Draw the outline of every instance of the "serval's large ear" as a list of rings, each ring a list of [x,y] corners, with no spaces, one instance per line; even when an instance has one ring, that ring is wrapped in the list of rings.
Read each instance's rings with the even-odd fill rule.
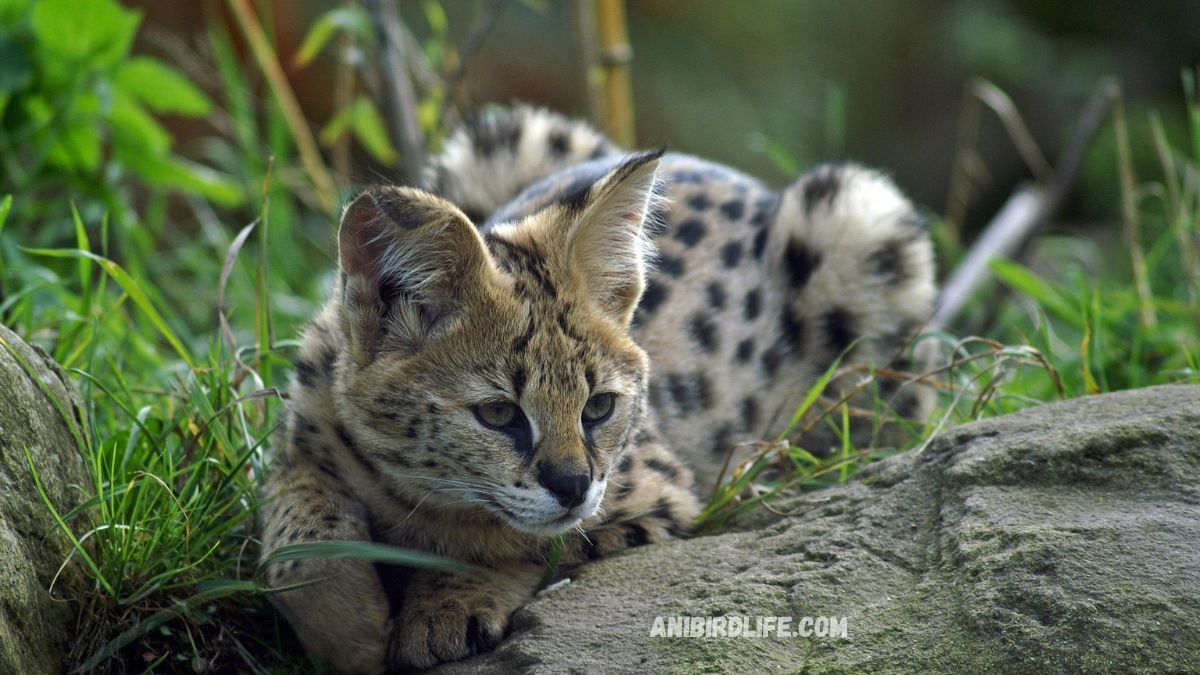
[[[356,356],[361,362],[386,349],[412,353],[451,328],[463,308],[467,293],[481,284],[492,263],[474,226],[456,206],[438,197],[413,188],[377,187],[367,189],[345,208],[339,231],[339,261],[342,274],[342,321]]]
[[[653,254],[653,247],[648,236],[646,220],[659,198],[655,188],[657,167],[664,151],[659,150],[632,155],[602,178],[566,204],[580,211],[568,238],[568,258],[577,283],[608,316],[623,326],[629,325],[644,288],[647,269]]]

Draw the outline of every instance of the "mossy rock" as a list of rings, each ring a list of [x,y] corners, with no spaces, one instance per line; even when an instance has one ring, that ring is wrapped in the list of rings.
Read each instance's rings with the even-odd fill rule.
[[[42,351],[25,343],[8,329],[0,325],[0,673],[58,673],[76,618],[75,606],[65,599],[76,597],[84,582],[80,566],[70,565],[55,578],[70,551],[70,542],[59,530],[37,489],[30,467],[31,459],[48,497],[61,514],[70,510],[86,498],[87,472],[71,429],[81,432],[81,398],[60,367]],[[62,404],[62,415],[51,397]]]
[[[542,595],[516,615],[514,633],[494,652],[442,669],[453,673],[548,672],[1052,672],[1200,671],[1200,386],[1165,386],[1056,403],[953,429],[919,452],[906,453],[868,467],[850,484],[805,495],[781,507],[801,514],[756,529],[638,549],[575,570],[571,584]],[[848,639],[789,638],[650,638],[654,617],[721,615],[847,617]]]

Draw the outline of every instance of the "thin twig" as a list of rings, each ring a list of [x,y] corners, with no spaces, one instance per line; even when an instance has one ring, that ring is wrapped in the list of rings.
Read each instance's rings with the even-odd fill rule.
[[[461,83],[471,62],[478,52],[482,45],[497,23],[509,3],[509,0],[492,0],[482,17],[468,37],[459,53],[457,66],[445,79],[445,86],[447,94],[448,101],[455,90]]]
[[[382,59],[385,97],[389,122],[396,145],[400,149],[404,182],[412,182],[418,179],[425,160],[425,141],[417,112],[417,102],[404,55],[402,31],[396,0],[367,0],[366,4],[378,29],[379,41]]]
[[[1119,89],[1113,80],[1104,80],[1093,92],[1085,106],[1075,130],[1050,174],[1051,178],[1040,186],[1021,186],[1010,198],[973,245],[946,283],[939,299],[939,306],[930,324],[932,330],[939,330],[954,322],[970,299],[991,276],[988,272],[990,260],[1000,257],[1021,258],[1039,228],[1058,211],[1075,182],[1082,159],[1095,134],[1119,97]],[[993,316],[998,305],[994,303],[988,315]],[[1023,143],[1027,145],[1033,141],[1027,138]]]

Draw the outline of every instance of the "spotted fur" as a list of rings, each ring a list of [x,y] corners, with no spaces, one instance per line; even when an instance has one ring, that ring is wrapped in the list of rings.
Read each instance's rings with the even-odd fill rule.
[[[709,488],[725,454],[739,441],[762,438],[781,424],[817,376],[843,351],[850,362],[883,363],[928,314],[934,293],[931,246],[910,205],[882,175],[852,165],[820,167],[779,193],[734,170],[685,155],[621,152],[594,130],[542,110],[495,111],[450,138],[427,172],[426,188],[370,188],[347,206],[339,232],[340,282],[305,333],[297,360],[285,444],[270,473],[262,523],[264,552],[298,541],[356,539],[416,548],[501,571],[503,576],[473,577],[423,571],[389,574],[359,560],[309,560],[271,565],[267,579],[278,586],[317,581],[278,596],[309,652],[350,673],[426,667],[492,648],[504,635],[510,614],[531,596],[554,534],[566,533],[568,565],[684,534],[698,510],[694,484]],[[510,402],[520,407],[515,422],[496,428],[479,407],[494,404],[502,418]],[[922,395],[906,389],[894,393],[915,416],[928,406]],[[587,413],[610,395],[614,404],[601,421],[588,421]]]

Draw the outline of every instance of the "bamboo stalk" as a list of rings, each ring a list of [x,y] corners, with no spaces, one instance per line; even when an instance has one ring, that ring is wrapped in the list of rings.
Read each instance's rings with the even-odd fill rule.
[[[631,78],[629,65],[632,58],[632,49],[628,41],[624,0],[595,0],[595,15],[599,36],[601,65],[604,75],[603,83],[604,103],[604,128],[611,138],[620,145],[632,148],[635,144],[635,135]]]
[[[584,85],[587,103],[588,119],[597,127],[603,127],[604,113],[604,95],[603,91],[604,73],[600,59],[594,8],[592,0],[575,0],[570,4],[576,41],[579,70],[584,73]]]
[[[256,61],[262,70],[275,99],[291,132],[305,170],[314,186],[321,207],[329,213],[334,211],[336,204],[336,192],[333,180],[322,159],[315,139],[276,55],[261,25],[247,0],[227,0],[239,26],[246,38]]]

